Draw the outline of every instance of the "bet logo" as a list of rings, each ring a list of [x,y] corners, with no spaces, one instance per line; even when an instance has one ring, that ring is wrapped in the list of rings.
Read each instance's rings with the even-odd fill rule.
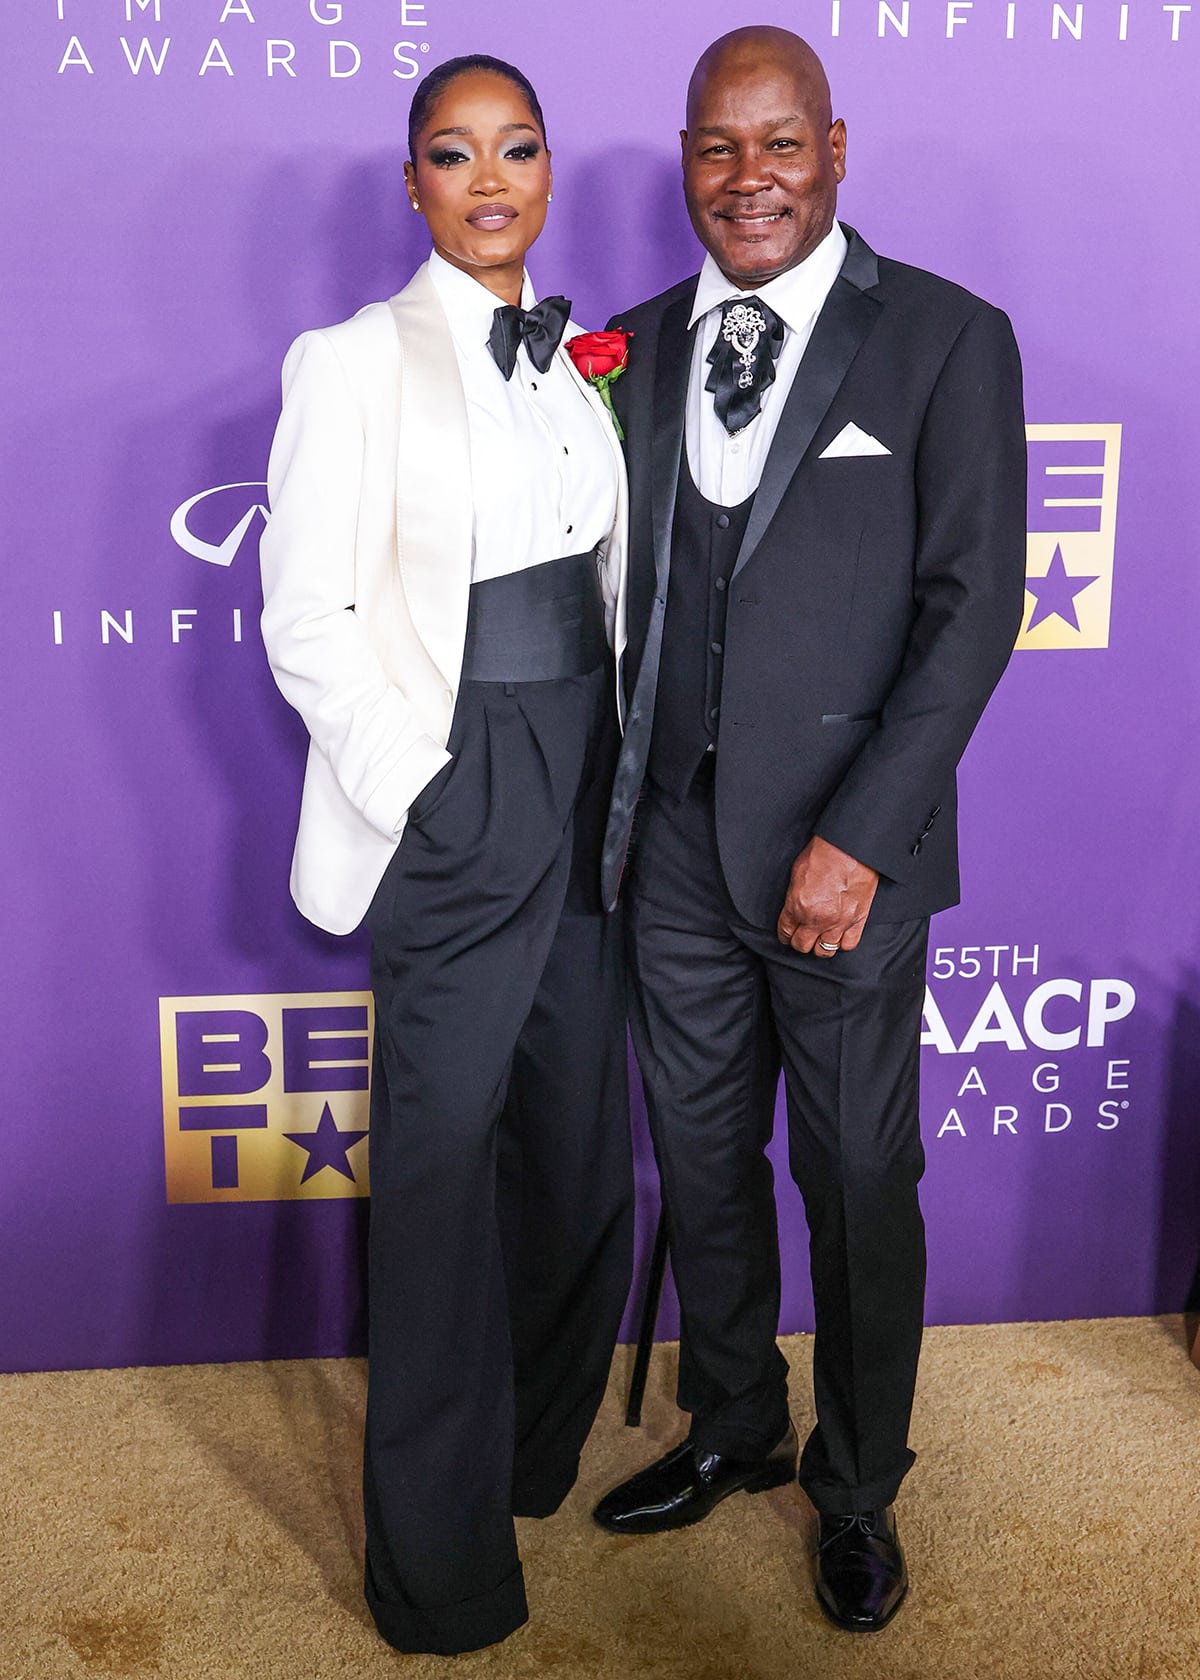
[[[1121,441],[1121,424],[1057,425],[1027,426],[1028,466],[1027,564],[1025,613],[1016,649],[1106,648],[1109,642]]]
[[[345,1198],[368,1195],[366,1151],[373,1011],[370,992],[160,998],[159,1002],[167,1199],[171,1203]]]

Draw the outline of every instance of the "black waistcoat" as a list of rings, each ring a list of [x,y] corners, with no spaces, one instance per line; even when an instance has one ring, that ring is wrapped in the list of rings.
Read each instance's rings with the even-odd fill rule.
[[[753,495],[736,507],[723,507],[704,498],[694,483],[684,450],[674,517],[668,593],[648,768],[649,777],[663,790],[682,799],[705,755],[715,751],[718,728],[729,582],[754,501]]]

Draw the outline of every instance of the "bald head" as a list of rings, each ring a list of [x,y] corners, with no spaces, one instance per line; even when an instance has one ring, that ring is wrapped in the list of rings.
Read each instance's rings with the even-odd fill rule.
[[[689,129],[693,126],[693,113],[709,81],[714,78],[739,77],[777,70],[789,75],[803,91],[814,115],[828,128],[832,122],[831,92],[823,65],[813,48],[797,34],[777,26],[759,25],[740,28],[726,34],[710,45],[697,62],[688,85],[686,118]]]
[[[836,212],[837,187],[844,175],[845,126],[832,118],[829,87],[822,64],[810,46],[794,33],[771,25],[740,28],[715,41],[700,58],[688,85],[687,128],[681,133],[685,195],[694,229],[727,278],[742,289],[755,288],[804,261],[831,230]]]

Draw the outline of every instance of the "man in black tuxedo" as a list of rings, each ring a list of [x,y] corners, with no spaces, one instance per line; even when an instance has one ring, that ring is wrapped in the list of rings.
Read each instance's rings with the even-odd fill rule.
[[[1025,451],[1019,356],[1006,316],[956,285],[877,255],[834,215],[847,142],[818,57],[791,32],[763,27],[733,31],[704,53],[689,87],[682,165],[688,212],[708,254],[701,274],[616,319],[632,335],[629,368],[613,390],[627,438],[632,518],[626,730],[605,845],[605,896],[614,903],[623,877],[635,990],[634,1029],[662,1182],[683,1326],[678,1401],[693,1419],[684,1443],[602,1499],[595,1519],[615,1533],[652,1532],[700,1520],[727,1494],[779,1485],[797,1474],[797,1439],[788,1415],[786,1364],[778,1350],[779,1260],[769,1141],[778,1073],[785,1073],[791,1168],[806,1205],[816,1312],[815,1425],[799,1458],[799,1480],[818,1511],[817,1594],[838,1626],[871,1631],[895,1614],[908,1585],[891,1505],[912,1458],[907,1435],[922,1329],[925,1256],[919,1199],[918,1050],[929,914],[957,902],[955,769],[1014,644],[1023,606]]]

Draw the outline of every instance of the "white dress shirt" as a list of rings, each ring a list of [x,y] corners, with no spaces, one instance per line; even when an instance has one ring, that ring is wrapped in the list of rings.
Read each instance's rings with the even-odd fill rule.
[[[522,343],[511,380],[506,381],[487,346],[498,298],[484,286],[434,253],[429,259],[429,273],[448,319],[466,397],[473,506],[472,581],[505,575],[569,555],[586,553],[608,537],[614,523],[618,473],[610,445],[602,431],[608,418],[596,412],[557,355],[546,374],[536,371]],[[529,309],[537,299],[526,273],[521,306]]]
[[[711,255],[707,255],[699,278],[689,327],[701,322],[695,337],[686,408],[686,444],[688,461],[695,485],[708,501],[725,506],[737,506],[757,490],[775,430],[819,314],[843,264],[848,246],[840,225],[835,221],[828,235],[803,262],[753,291],[741,291],[724,276]],[[711,371],[707,358],[717,339],[722,305],[731,298],[761,298],[784,322],[785,336],[776,361],[776,378],[763,392],[760,413],[735,436],[728,433],[716,414],[713,395],[704,388]]]

